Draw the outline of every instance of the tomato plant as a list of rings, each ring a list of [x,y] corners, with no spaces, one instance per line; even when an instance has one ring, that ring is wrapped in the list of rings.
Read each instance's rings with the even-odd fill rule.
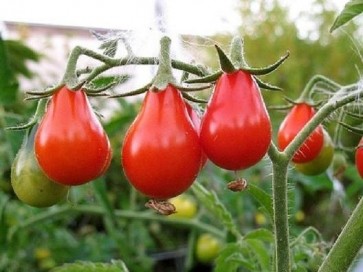
[[[362,137],[356,149],[355,156],[355,162],[356,168],[361,178],[362,177],[363,179],[363,139]]]
[[[111,147],[107,136],[103,129],[101,124],[92,109],[85,92],[81,90],[73,91],[64,86],[53,95],[50,101],[45,114],[40,123],[39,128],[35,136],[35,153],[40,166],[49,178],[61,184],[70,185],[80,185],[90,181],[102,175],[109,165],[111,158]]]
[[[165,90],[147,92],[141,109],[138,115],[128,130],[125,136],[121,152],[123,169],[130,183],[138,190],[147,196],[158,199],[167,199],[178,195],[188,189],[195,179],[200,169],[202,157],[202,152],[198,135],[188,115],[185,104],[179,92],[176,88],[169,84]]]
[[[11,171],[11,184],[16,195],[21,201],[31,206],[38,207],[49,207],[59,202],[67,195],[69,187],[54,182],[47,177],[40,168],[34,154],[34,136],[37,129],[38,125],[34,125],[27,133],[24,138],[23,143],[14,160]]]
[[[266,153],[270,145],[272,131],[269,117],[258,86],[250,73],[239,70],[232,73],[224,73],[218,80],[203,117],[201,125],[200,139],[203,149],[207,156],[212,162],[221,167],[230,170],[238,170],[245,169],[255,164],[261,160]]]
[[[199,236],[196,243],[196,259],[202,263],[208,263],[213,262],[218,255],[219,255],[221,248],[222,250],[222,245],[220,241],[217,238],[210,234],[206,233],[204,233]]]
[[[306,124],[315,114],[315,109],[310,105],[306,103],[299,103],[294,105],[281,124],[278,132],[278,136],[277,140],[279,149],[284,150],[289,144],[297,135]],[[303,163],[308,162],[314,159],[319,153],[323,146],[324,142],[323,130],[320,124],[309,136],[295,153],[292,159],[293,162],[298,163]]]
[[[324,143],[322,148],[317,156],[312,160],[308,162],[304,163],[295,163],[295,169],[302,173],[306,175],[318,175],[322,173],[327,170],[331,163],[333,159],[334,155],[334,145],[332,140],[330,136],[327,131],[323,129],[324,139]]]
[[[169,216],[171,217],[180,218],[188,218],[190,219],[195,217],[197,212],[197,204],[195,200],[190,196],[183,194],[180,195],[175,197],[168,201],[174,205],[176,209],[176,213],[175,213]]]

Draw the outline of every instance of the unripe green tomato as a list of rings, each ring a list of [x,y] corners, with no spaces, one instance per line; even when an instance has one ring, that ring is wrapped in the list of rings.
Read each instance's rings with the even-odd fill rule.
[[[69,187],[54,182],[47,177],[40,168],[34,153],[34,136],[37,126],[34,126],[31,130],[25,137],[22,145],[16,156],[11,169],[11,184],[16,195],[23,202],[34,207],[48,207],[54,205],[64,198],[67,194]]]
[[[346,155],[342,152],[337,152],[334,154],[333,163],[333,172],[334,176],[338,178],[342,176],[347,168],[348,166]]]
[[[194,218],[197,212],[197,205],[194,199],[190,196],[183,194],[169,200],[169,202],[173,204],[174,205],[176,209],[176,213],[170,215],[170,217],[175,218],[184,218],[189,219]]]
[[[196,257],[199,262],[204,263],[210,263],[214,261],[219,254],[220,251],[222,246],[221,242],[217,238],[210,234],[206,233],[204,233],[198,237],[196,244]]]
[[[329,134],[324,130],[323,129],[324,137],[324,143],[323,147],[316,158],[315,158],[311,161],[305,163],[295,164],[295,169],[305,175],[311,176],[318,175],[322,173],[327,170],[327,169],[330,165],[333,159],[334,153],[334,145],[332,140]]]

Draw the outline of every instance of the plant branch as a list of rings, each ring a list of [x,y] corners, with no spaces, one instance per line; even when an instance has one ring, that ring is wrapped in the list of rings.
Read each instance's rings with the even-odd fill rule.
[[[44,221],[65,216],[68,216],[73,213],[78,214],[85,214],[83,213],[98,215],[105,215],[105,211],[102,207],[94,205],[79,205],[73,206],[69,205],[65,205],[55,209],[51,209],[33,216],[19,224],[11,228],[8,235],[8,240],[11,241],[14,236],[19,230],[30,227],[36,224],[42,223]],[[198,229],[202,231],[208,232],[218,237],[223,238],[225,234],[220,230],[208,224],[203,223],[196,219],[189,220],[187,219],[182,219],[172,218],[155,214],[148,212],[133,211],[117,210],[113,210],[115,218],[124,218],[136,220],[141,220],[150,221],[154,220],[163,223],[173,225],[180,225],[194,229]]]
[[[339,236],[326,258],[318,271],[321,272],[333,272],[348,271],[348,269],[358,253],[363,244],[363,198],[361,198],[355,209]]]

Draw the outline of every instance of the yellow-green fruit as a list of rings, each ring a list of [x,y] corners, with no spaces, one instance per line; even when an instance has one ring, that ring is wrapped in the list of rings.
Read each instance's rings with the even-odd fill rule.
[[[192,197],[183,194],[169,200],[169,202],[173,204],[174,205],[176,209],[176,213],[175,213],[169,216],[171,217],[178,218],[185,218],[189,219],[194,218],[197,212],[197,205],[195,201]]]
[[[210,263],[214,261],[216,259],[220,252],[222,246],[221,242],[217,238],[210,234],[206,233],[205,233],[198,237],[196,244],[196,257],[199,262],[204,263]]]
[[[327,170],[331,163],[334,155],[334,145],[331,138],[329,134],[324,129],[324,143],[323,147],[317,157],[311,161],[310,161],[306,163],[295,164],[295,169],[303,174],[311,176],[318,175],[322,173]]]
[[[69,187],[54,182],[47,177],[40,168],[34,153],[34,135],[38,126],[36,124],[27,134],[24,139],[21,147],[17,154],[12,166],[11,173],[11,184],[16,195],[23,202],[34,207],[48,207],[54,205],[64,198],[67,194]]]

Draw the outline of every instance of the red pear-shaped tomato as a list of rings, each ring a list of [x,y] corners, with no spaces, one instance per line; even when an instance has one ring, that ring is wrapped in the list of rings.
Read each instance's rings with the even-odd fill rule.
[[[355,158],[355,165],[361,178],[363,178],[363,139],[362,137],[359,143],[357,149],[356,147]]]
[[[267,152],[271,142],[271,126],[270,119],[263,100],[258,86],[252,76],[246,72],[239,70],[235,72],[223,74],[218,80],[214,91],[203,118],[202,118],[200,138],[203,149],[209,159],[217,165],[225,169],[232,170],[238,170],[245,169],[252,166],[261,160]]]
[[[200,132],[201,118],[199,114],[194,110],[190,104],[186,102],[185,104],[187,109],[187,111],[192,122],[199,136]],[[203,151],[201,165],[201,169],[203,168],[206,163],[207,159],[207,157]]]
[[[67,185],[80,185],[90,181],[98,177],[104,173],[110,164],[111,154],[111,150],[109,140],[102,126],[90,105],[85,92],[81,90],[72,91],[64,87],[53,95],[35,137],[35,153],[40,166],[49,178],[59,183]]]
[[[289,144],[296,136],[301,130],[310,120],[315,114],[315,110],[312,106],[305,103],[300,103],[295,105],[294,105],[281,124],[278,133],[278,146],[280,150],[284,150]],[[320,124],[309,136],[300,147],[293,156],[292,161],[296,163],[305,163],[311,161],[317,157],[324,144],[324,139],[323,130]]]
[[[152,198],[161,199],[171,198],[180,194],[189,188],[195,179],[200,169],[202,152],[199,141],[198,135],[187,112],[185,104],[178,90],[170,84],[166,89],[158,92],[148,91],[145,97],[141,110],[127,132],[124,141],[121,153],[122,157],[122,165],[126,176],[132,185],[143,194]]]

